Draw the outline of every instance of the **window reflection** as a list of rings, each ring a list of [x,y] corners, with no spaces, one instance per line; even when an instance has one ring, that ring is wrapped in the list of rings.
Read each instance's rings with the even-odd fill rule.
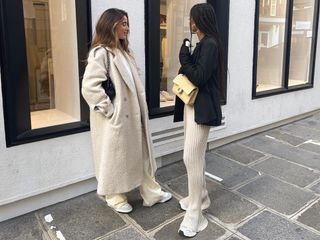
[[[283,66],[284,56],[284,48],[286,17],[286,10],[287,0],[260,0],[259,19],[258,62],[257,65],[257,83],[256,90],[257,92],[275,89],[282,87]]]
[[[290,59],[289,82],[289,86],[304,84],[308,83],[309,81],[310,64],[311,58],[312,37],[313,21],[315,0],[295,0],[293,10],[292,34],[291,43]]]
[[[174,104],[174,96],[172,92],[172,80],[178,73],[180,66],[178,58],[180,47],[184,38],[190,38],[189,21],[189,13],[192,6],[198,3],[203,3],[207,1],[203,0],[161,0],[160,3],[160,81],[159,79],[160,89],[159,97],[160,103],[160,107],[173,106]],[[197,40],[195,35],[193,38],[194,46],[196,41]]]
[[[79,84],[78,63],[77,46],[75,8],[75,1],[57,0],[52,1],[46,0],[23,0],[25,33],[28,69],[29,91],[29,98],[32,129],[45,127],[80,121],[80,103]]]

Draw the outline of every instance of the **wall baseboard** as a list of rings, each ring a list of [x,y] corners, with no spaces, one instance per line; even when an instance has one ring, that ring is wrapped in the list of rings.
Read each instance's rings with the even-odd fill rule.
[[[309,112],[296,116],[286,119],[273,123],[257,128],[242,132],[226,137],[209,142],[208,141],[208,146],[207,150],[211,150],[213,149],[232,142],[260,133],[266,131],[285,125],[289,124],[296,121],[309,117],[315,114],[320,112],[320,110],[316,110]]]
[[[92,178],[76,183],[57,189],[44,193],[17,201],[0,206],[0,222],[22,215],[26,214],[33,211],[67,200],[87,193],[96,190],[97,183],[95,178]]]

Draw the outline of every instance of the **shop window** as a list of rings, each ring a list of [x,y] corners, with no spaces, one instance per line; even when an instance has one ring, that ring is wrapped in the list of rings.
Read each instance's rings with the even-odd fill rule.
[[[43,0],[3,0],[1,5],[1,76],[3,92],[5,125],[7,145],[10,146],[22,143],[74,133],[84,130],[88,130],[88,112],[87,107],[80,95],[80,78],[83,74],[89,40],[91,36],[90,9],[90,0],[76,0],[72,1],[60,0],[55,1]]]
[[[282,93],[295,90],[313,87],[313,78],[316,46],[319,4],[317,0],[257,0],[255,40],[254,65],[253,97],[259,97],[277,93]]]
[[[189,26],[189,13],[192,6],[198,3],[208,2],[204,0],[150,0],[146,2],[147,30],[146,35],[146,70],[147,100],[151,117],[157,117],[172,114],[174,107],[174,102],[175,98],[172,92],[172,80],[177,74],[180,67],[178,56],[181,44],[184,38],[191,38]],[[225,50],[225,69],[227,69],[228,32],[229,12],[229,1],[223,0],[217,1],[207,1],[214,6],[216,11],[218,24],[223,41]],[[226,88],[224,88],[221,101],[225,103]],[[193,44],[195,47],[198,39],[195,34],[192,38]]]

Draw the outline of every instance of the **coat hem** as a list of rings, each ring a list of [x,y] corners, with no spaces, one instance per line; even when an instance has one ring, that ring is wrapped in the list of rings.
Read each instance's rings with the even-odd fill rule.
[[[114,190],[116,189],[112,190],[112,189],[109,191],[104,191],[97,189],[97,194],[102,196],[114,194],[121,194],[129,192],[140,186],[142,183],[142,179],[140,182],[136,184],[131,187],[124,189],[122,189],[118,190],[120,189]]]

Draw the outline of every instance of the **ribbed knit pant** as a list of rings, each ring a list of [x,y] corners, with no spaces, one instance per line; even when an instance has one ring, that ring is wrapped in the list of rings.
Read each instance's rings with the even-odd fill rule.
[[[206,187],[205,176],[205,155],[210,126],[202,125],[197,124],[194,119],[194,110],[193,106],[185,105],[184,112],[184,130],[185,134],[183,159],[187,170],[188,180],[188,198],[183,199],[186,206],[188,206],[183,220],[180,226],[186,227],[196,232],[200,231],[201,225],[203,225],[206,220],[202,213],[202,209],[209,207],[210,201]]]

